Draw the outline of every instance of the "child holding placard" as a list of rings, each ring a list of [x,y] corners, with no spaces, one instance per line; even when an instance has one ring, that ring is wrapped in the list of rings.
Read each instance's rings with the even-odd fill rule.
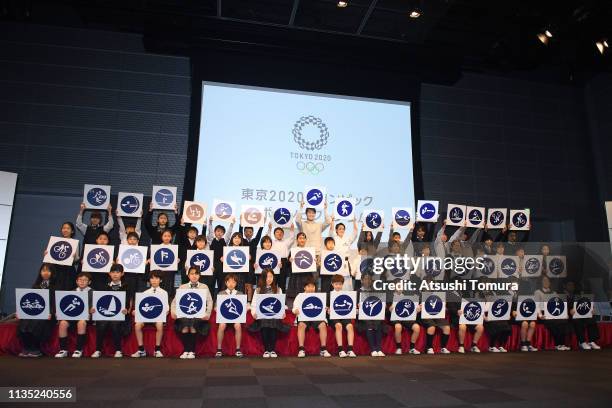
[[[297,295],[303,288],[305,281],[309,278],[316,280],[313,272],[305,272],[293,273],[292,268],[291,271],[288,282],[287,287],[287,298],[294,299]],[[306,247],[307,237],[304,232],[299,232],[296,239],[294,248],[302,248]],[[291,256],[289,255],[288,261],[292,262]]]
[[[419,355],[420,353],[418,349],[416,349],[416,343],[420,334],[420,325],[415,321],[400,320],[396,321],[390,321],[390,323],[394,329],[394,339],[396,346],[395,355],[403,355],[402,346],[402,333],[404,329],[411,331],[409,354]],[[405,295],[410,293],[401,290],[401,279],[395,279],[393,283],[396,283],[396,289],[391,295]],[[412,275],[410,281],[417,281],[416,275]],[[415,306],[417,314],[420,310],[420,305]],[[390,312],[394,307],[394,303],[389,306]],[[413,294],[418,294],[415,290]]]
[[[40,268],[37,278],[32,286],[32,289],[49,289],[49,294],[50,314],[46,320],[24,319],[20,317],[17,332],[19,337],[23,345],[23,349],[19,356],[22,357],[42,357],[41,349],[41,344],[49,338],[53,330],[55,323],[53,316],[53,311],[55,304],[54,298],[55,282],[55,270],[53,264],[43,263]]]
[[[301,201],[300,205],[300,209],[296,217],[296,222],[298,227],[305,235],[306,239],[305,246],[314,247],[316,256],[320,256],[320,252],[323,245],[322,233],[330,224],[331,220],[327,212],[327,200],[324,204],[324,218],[323,222],[319,222],[315,221],[316,213],[316,209],[311,207],[307,208],[305,212],[306,214],[306,220],[302,220],[302,212],[304,205],[304,201]],[[298,291],[301,291],[302,287],[298,287]]]
[[[162,288],[160,286],[163,276],[163,272],[159,270],[154,270],[150,272],[149,277],[150,288],[144,291],[145,294],[161,294],[165,293],[168,297],[168,293]],[[143,329],[146,323],[142,322],[136,322],[134,326],[138,346],[138,350],[130,356],[134,358],[146,357],[147,355],[144,348]],[[153,323],[156,329],[155,342],[155,348],[154,357],[161,358],[164,356],[161,350],[161,344],[165,323],[160,321]],[[134,310],[131,314],[135,315]]]
[[[106,224],[102,225],[102,217],[100,211],[93,211],[90,216],[90,225],[83,224],[83,214],[85,210],[85,204],[81,203],[79,214],[77,216],[75,224],[77,229],[81,232],[84,237],[83,244],[94,244],[99,233],[103,231],[107,233],[113,229],[114,225],[114,221],[112,215],[112,207],[110,203],[107,210],[108,216]]]
[[[209,219],[208,230],[208,235],[209,249],[214,252],[214,257],[213,264],[216,287],[210,285],[210,289],[216,294],[217,292],[222,290],[224,284],[223,265],[223,248],[227,245],[230,240],[235,220],[235,217],[232,217],[228,230],[222,225],[218,225],[213,228],[212,224],[213,219],[212,215]]]
[[[356,324],[357,331],[361,333],[365,332],[366,336],[371,352],[371,357],[384,357],[385,355],[382,351],[382,340],[384,329],[382,320],[364,320],[358,317]],[[373,286],[373,276],[367,272],[366,274],[362,274],[361,283],[361,288],[360,293],[362,297],[374,291]]]
[[[79,259],[79,249],[75,248],[73,255],[74,262],[73,265],[55,265],[55,284],[57,290],[71,290],[77,271],[76,266]],[[73,239],[75,234],[75,228],[73,223],[69,222],[64,222],[61,227],[60,232],[60,236],[63,238],[68,238]],[[47,255],[46,249],[44,250],[43,257]]]
[[[180,336],[184,351],[179,358],[184,359],[195,359],[196,355],[196,350],[197,334],[207,337],[209,330],[209,321],[213,306],[213,302],[210,289],[206,284],[199,282],[200,274],[198,268],[194,267],[190,267],[188,271],[189,282],[180,286],[179,289],[206,289],[206,308],[203,318],[181,318],[177,319],[176,310],[177,312],[177,300],[175,297],[171,307],[171,317],[175,320],[174,329]]]
[[[348,357],[355,358],[357,356],[353,350],[354,340],[354,327],[351,319],[341,319],[339,320],[329,319],[329,325],[334,328],[336,341],[339,351],[339,357],[342,358]],[[332,283],[333,291],[343,291],[344,276],[337,274],[332,277]],[[347,335],[347,351],[343,347],[343,327],[346,331]],[[327,301],[331,302],[331,295]],[[329,306],[328,308],[328,314],[329,312]]]
[[[135,291],[141,291],[145,289],[146,285],[145,279],[146,273],[139,273],[126,272],[124,275],[124,279],[130,288]],[[134,246],[138,246],[140,238],[136,232],[132,231],[127,234],[126,241],[126,245]],[[115,263],[122,263],[118,257]],[[147,265],[145,269],[149,267]]]
[[[362,223],[361,230],[358,242],[358,247],[360,250],[363,249],[366,251],[368,256],[374,256],[378,249],[382,235],[382,231],[378,231],[375,238],[374,237],[372,231],[363,231],[364,227]]]
[[[196,240],[198,236],[198,229],[190,224],[185,224],[182,218],[180,225],[177,229],[176,237],[176,242],[178,246],[178,256],[181,261],[178,267],[181,278],[181,285],[188,282],[187,274],[184,268],[184,263],[187,258],[187,251],[197,249],[197,244]],[[204,226],[204,235],[205,235],[206,226]]]
[[[131,233],[135,233],[139,236],[141,236],[141,224],[142,220],[141,217],[138,217],[135,224],[130,223],[126,225],[122,217],[118,215],[118,211],[116,209],[116,214],[119,227],[119,236],[121,244],[127,244],[128,235]]]
[[[157,216],[157,222],[154,226],[152,221],[153,213],[153,203],[151,202],[148,211],[145,216],[145,226],[151,240],[151,244],[156,245],[163,243],[162,234],[165,231],[170,231],[174,235],[178,226],[178,210],[176,204],[174,206],[175,222],[170,225],[167,213],[165,212],[159,212]]]
[[[225,289],[219,294],[232,295],[241,295],[244,293],[236,289],[238,278],[235,273],[230,273],[225,276]],[[217,350],[215,354],[215,358],[221,358],[223,355],[222,350],[222,346],[225,330],[228,328],[227,323],[219,323],[217,329]],[[235,357],[241,358],[244,356],[241,350],[242,327],[242,323],[234,323],[233,326],[235,334],[235,340],[236,348]]]
[[[255,275],[255,265],[257,248],[262,237],[263,227],[258,228],[258,231],[254,238],[254,228],[250,226],[243,227],[241,223],[239,227],[239,232],[242,238],[242,245],[249,247],[249,253],[250,257],[249,266],[249,272],[244,281],[244,291],[248,296],[248,298],[252,298],[253,288],[257,283],[257,279]],[[264,220],[264,226],[265,224],[265,218]]]
[[[544,310],[540,310],[538,318],[543,320],[545,327],[549,330],[553,337],[555,345],[555,349],[558,351],[567,351],[572,349],[565,344],[567,334],[569,334],[569,325],[567,319],[546,319]],[[541,288],[534,292],[534,296],[535,300],[538,304],[543,305],[542,309],[546,307],[546,296],[557,293],[551,289],[551,283],[549,278],[545,274],[541,278]]]
[[[106,284],[108,279],[108,275],[104,273],[94,273],[92,276],[92,281],[91,285],[94,290],[104,290]],[[95,240],[95,245],[110,245],[110,238],[108,233],[104,231],[100,231]],[[111,254],[111,259],[114,259],[114,254]],[[82,264],[84,260],[82,258],[81,262]]]
[[[82,357],[82,352],[86,339],[86,333],[88,320],[71,321],[61,320],[58,326],[58,334],[60,347],[60,351],[54,356],[57,358],[64,358],[68,356],[68,350],[67,346],[68,338],[68,329],[76,326],[77,332],[77,337],[76,348],[72,355],[73,358],[78,358]],[[77,275],[76,282],[77,287],[76,287],[75,291],[80,292],[88,292],[88,305],[91,305],[92,295],[93,292],[90,287],[91,279],[91,275],[86,272],[81,272]],[[91,306],[87,306],[88,310]]]
[[[245,293],[245,285],[247,282],[249,277],[249,273],[236,273],[235,275],[236,283],[236,288],[243,293]],[[230,239],[227,245],[231,247],[234,246],[244,246],[244,240],[240,232],[236,232],[232,234]],[[226,276],[227,278],[228,272],[223,272],[224,285]],[[251,256],[249,250],[249,259],[248,261],[251,265]],[[221,290],[223,286],[219,288]]]
[[[133,306],[133,294],[127,283],[123,281],[124,269],[121,264],[113,264],[108,275],[110,279],[105,287],[100,290],[117,291],[121,291],[126,292],[126,305],[120,312],[126,316],[122,321],[96,321],[96,349],[90,358],[98,358],[102,356],[103,344],[107,331],[111,331],[115,352],[113,357],[118,358],[123,357],[121,346],[122,338],[130,334],[131,328],[129,313]],[[95,308],[91,307],[91,314],[95,313]]]
[[[286,290],[287,280],[291,271],[291,264],[289,260],[289,251],[295,240],[295,224],[291,223],[288,236],[285,237],[285,233],[282,227],[278,227],[274,228],[271,249],[273,249],[279,253],[281,265],[278,281],[279,286],[283,291]],[[268,235],[272,237],[272,223],[270,222],[269,227]]]
[[[304,358],[306,354],[304,347],[304,343],[307,329],[311,328],[318,332],[320,341],[320,357],[331,357],[331,354],[327,350],[326,346],[327,334],[327,322],[323,320],[321,321],[299,321],[297,327],[297,335],[299,348],[297,357]],[[316,285],[314,280],[312,277],[304,280],[304,293],[314,293],[316,290]],[[301,305],[294,304],[293,308],[293,312],[298,318]]]
[[[582,350],[599,350],[602,348],[596,343],[599,339],[600,335],[597,323],[593,317],[585,318],[573,318],[576,316],[575,303],[579,298],[581,294],[579,290],[577,290],[575,281],[567,281],[565,284],[565,292],[567,296],[567,305],[569,312],[570,320],[580,348]],[[585,336],[585,329],[588,334],[589,341],[587,343]]]

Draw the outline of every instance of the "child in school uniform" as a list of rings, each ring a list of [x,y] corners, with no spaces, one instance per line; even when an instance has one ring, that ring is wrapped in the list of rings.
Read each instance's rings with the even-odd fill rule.
[[[243,227],[241,222],[239,228],[239,232],[242,239],[242,245],[249,247],[250,260],[249,263],[249,273],[244,282],[244,291],[248,296],[248,298],[252,298],[253,288],[257,283],[257,282],[254,270],[254,263],[256,260],[256,252],[262,236],[263,231],[263,227],[258,228],[258,233],[254,236],[254,228],[249,226]],[[264,226],[266,221],[264,217]]]
[[[250,277],[250,273],[236,273],[236,288],[243,293],[247,293],[245,287],[246,283]],[[228,243],[228,246],[245,246],[241,233],[235,231],[232,235]],[[233,273],[230,268],[225,268],[223,274],[224,284],[225,282],[225,278],[229,273]],[[249,250],[249,256],[248,262],[251,263],[251,256]],[[223,286],[219,288],[222,290]]]
[[[120,312],[126,317],[121,321],[96,321],[96,349],[90,358],[98,358],[102,356],[103,345],[107,331],[111,331],[115,352],[113,357],[118,358],[123,357],[121,346],[122,338],[128,336],[131,331],[131,322],[129,314],[133,307],[133,293],[131,288],[123,281],[124,269],[122,265],[118,264],[113,264],[110,269],[108,282],[102,290],[113,291],[121,291],[126,292],[126,305]],[[96,308],[92,307],[90,312],[93,314]]]
[[[232,295],[241,295],[244,293],[236,289],[238,278],[235,273],[230,273],[225,276],[225,289],[219,294]],[[219,323],[217,329],[217,350],[215,354],[215,358],[220,358],[223,356],[222,345],[225,332],[228,327],[227,323]],[[235,343],[236,347],[235,356],[239,358],[245,357],[241,350],[242,327],[242,323],[234,323],[233,326],[235,334]]]
[[[53,318],[55,303],[54,299],[55,285],[55,270],[53,264],[43,263],[40,268],[36,279],[31,289],[49,289],[49,295],[50,312],[46,320],[42,320],[26,319],[20,318],[17,331],[19,337],[23,345],[23,349],[18,357],[40,357],[43,355],[41,351],[41,344],[47,340],[52,333],[55,323],[55,319]]]
[[[329,292],[331,289],[331,280],[333,275],[320,275],[321,283],[321,292]],[[325,250],[330,251],[334,251],[336,247],[335,239],[332,237],[326,237],[324,240],[324,244]],[[321,266],[321,259],[319,256],[317,259],[317,266],[320,270]],[[351,279],[350,275],[344,278],[347,279]],[[343,259],[343,263],[346,264],[344,261],[344,256]]]
[[[470,352],[475,353],[480,353],[480,350],[477,344],[484,332],[484,324],[468,325],[463,323],[459,323],[462,312],[460,308],[462,300],[473,297],[470,291],[449,291],[447,294],[447,308],[449,315],[451,326],[457,330],[457,335],[459,346],[457,352],[461,354],[465,354],[465,336],[468,329],[472,334],[472,341],[470,349]],[[453,280],[458,281],[463,279],[461,277],[456,276]]]
[[[491,321],[489,320],[490,310],[485,310],[485,319],[484,326],[489,338],[489,352],[495,352],[507,353],[506,345],[508,340],[512,333],[512,328],[511,323],[507,320],[497,320]],[[497,296],[511,295],[512,293],[505,291],[483,291],[481,294],[487,301],[488,308],[491,306]],[[484,282],[489,280],[488,278],[484,277],[480,279]]]
[[[78,264],[80,259],[79,255],[80,251],[77,247],[72,256],[74,260],[72,265],[55,265],[55,285],[57,290],[70,290],[76,277]],[[74,238],[75,232],[75,228],[73,222],[64,222],[61,227],[60,232],[60,236],[63,238]],[[44,250],[43,257],[47,255],[46,249]]]
[[[168,215],[166,212],[159,212],[157,216],[157,223],[154,225],[152,220],[154,211],[152,207],[154,203],[150,203],[149,210],[145,215],[145,227],[151,240],[151,244],[157,245],[162,243],[162,233],[165,231],[170,231],[174,235],[178,227],[178,209],[175,203],[174,210],[175,220],[173,224],[169,224]]]
[[[140,238],[141,234],[142,236],[141,227],[142,218],[138,216],[135,223],[130,223],[126,225],[122,217],[118,215],[118,211],[116,211],[117,220],[119,227],[119,231],[118,231],[121,244],[127,244],[128,235],[131,233],[136,233]],[[129,218],[135,218],[134,216]]]
[[[150,287],[142,293],[149,294],[169,294],[160,286],[164,275],[162,271],[158,270],[154,270],[149,273],[149,279]],[[146,357],[147,354],[144,348],[143,329],[146,323],[140,322],[136,322],[134,326],[135,333],[138,345],[138,350],[130,356],[136,358]],[[156,328],[154,357],[163,358],[164,356],[161,350],[161,343],[164,332],[165,322],[159,322],[152,323]],[[135,315],[134,310],[131,314]],[[166,315],[169,313],[166,310]]]
[[[71,321],[61,320],[58,327],[58,334],[60,347],[60,351],[54,356],[57,358],[64,358],[68,356],[68,349],[67,345],[68,341],[68,329],[76,326],[77,336],[76,348],[72,355],[73,358],[78,358],[82,357],[83,351],[83,347],[86,341],[86,333],[88,320]],[[93,292],[90,287],[91,279],[91,275],[86,272],[81,272],[77,275],[75,292],[88,292],[88,299],[87,310],[90,309],[92,301],[92,294]]]
[[[124,272],[124,280],[133,291],[138,292],[143,291],[146,287],[145,277],[146,275],[146,270],[145,273],[140,273]],[[135,246],[139,246],[139,236],[136,232],[132,231],[127,234],[125,245]],[[117,257],[116,263],[121,263],[121,265],[123,261]]]
[[[294,299],[297,295],[303,289],[304,283],[308,278],[312,278],[316,281],[315,273],[311,272],[298,272],[294,273],[292,267],[291,270],[287,286],[287,299]],[[307,238],[305,232],[299,232],[296,239],[295,243],[294,248],[303,248],[306,246]],[[287,261],[292,262],[291,254]]]
[[[228,230],[223,226],[219,224],[213,228],[212,223],[213,219],[211,215],[209,219],[207,240],[208,240],[209,249],[214,252],[214,258],[213,263],[214,271],[215,285],[209,287],[214,295],[223,288],[224,283],[223,268],[223,248],[227,245],[230,240],[235,221],[235,217],[232,217]]]
[[[178,267],[182,285],[188,281],[186,272],[184,268],[184,264],[187,259],[187,251],[197,249],[196,239],[199,235],[199,232],[197,228],[189,223],[184,223],[182,218],[176,232],[175,241],[178,246],[178,252],[180,261]],[[205,235],[206,226],[204,226],[204,235]]]
[[[160,272],[164,273],[163,274],[161,286],[168,294],[171,298],[174,294],[174,290],[175,274],[179,271],[175,270],[171,271],[169,270],[165,270]],[[174,240],[173,230],[169,229],[165,229],[161,234],[161,245],[172,245]],[[177,269],[181,262],[180,257],[177,262]]]
[[[593,317],[587,318],[574,318],[576,312],[574,303],[580,298],[581,292],[576,287],[576,283],[572,281],[567,281],[565,284],[565,293],[567,297],[567,305],[569,313],[571,325],[577,339],[580,350],[600,350],[601,348],[597,343],[600,336],[597,323]],[[587,343],[585,336],[585,330],[587,331],[589,340]]]
[[[368,256],[372,256],[376,255],[380,242],[382,235],[382,230],[378,231],[375,238],[374,237],[372,231],[364,231],[364,227],[362,222],[361,231],[359,237],[358,244],[358,248],[362,249],[366,251]],[[384,224],[382,227],[384,228]]]
[[[394,339],[396,346],[395,355],[403,355],[402,344],[402,333],[404,329],[411,331],[410,341],[409,354],[419,355],[420,351],[416,347],[416,343],[418,340],[420,333],[420,325],[415,321],[409,321],[404,320],[400,321],[390,321],[390,323],[394,329]],[[410,292],[401,290],[401,286],[399,284],[402,279],[397,279],[393,282],[396,283],[396,288],[391,295],[392,298],[395,294],[399,295],[418,294],[417,291]],[[415,282],[419,279],[415,275],[411,275],[410,280]],[[392,301],[388,311],[393,311],[394,306]],[[420,305],[416,305],[416,310],[417,314],[420,310]]]
[[[77,229],[79,230],[84,237],[83,244],[92,244],[96,243],[96,239],[101,232],[103,231],[107,233],[113,229],[114,225],[114,221],[112,215],[112,206],[109,204],[107,211],[108,215],[106,224],[102,225],[102,217],[100,211],[93,211],[90,216],[90,224],[88,225],[83,223],[83,214],[85,210],[85,204],[81,202],[80,210],[77,216],[75,224]]]
[[[555,345],[555,349],[558,351],[567,351],[572,349],[566,345],[566,338],[569,333],[569,325],[567,319],[546,319],[545,317],[544,310],[539,310],[539,314],[538,318],[542,320],[545,327],[549,330],[553,337]],[[546,301],[545,299],[547,295],[557,293],[551,289],[551,283],[548,276],[543,275],[541,279],[541,288],[535,291],[534,296],[536,302],[541,305],[545,305]]]
[[[394,232],[393,223],[390,228],[388,242],[389,247],[393,241],[394,242],[400,245],[400,250],[398,251],[402,254],[406,253],[406,252],[411,242],[413,226],[409,229],[405,238],[403,242],[401,240],[401,234],[395,230]]]
[[[287,285],[287,279],[291,271],[291,264],[289,261],[289,251],[295,240],[295,224],[291,223],[289,229],[289,233],[285,237],[285,232],[283,228],[279,227],[275,227],[272,235],[272,223],[269,224],[268,236],[272,237],[272,249],[279,252],[281,265],[280,272],[278,279],[278,286],[285,292]]]
[[[338,252],[342,255],[343,259],[347,256],[353,244],[357,238],[358,234],[358,226],[356,218],[353,218],[352,222],[353,226],[353,230],[351,234],[346,234],[346,225],[340,222],[336,224],[334,216],[333,215],[331,219],[330,230],[330,236],[334,239],[335,243],[335,247]]]
[[[179,358],[184,359],[196,359],[196,350],[197,334],[207,337],[209,330],[209,320],[213,307],[213,301],[210,289],[206,284],[199,282],[200,274],[198,268],[194,267],[190,267],[187,271],[189,282],[180,286],[179,289],[206,289],[206,308],[203,318],[181,318],[177,319],[176,310],[177,312],[177,298],[173,300],[171,308],[171,317],[175,320],[174,329],[180,336],[184,351]]]
[[[379,320],[364,320],[358,317],[356,324],[357,331],[361,333],[365,332],[366,336],[371,352],[371,357],[385,357],[385,355],[382,351],[382,339],[384,331],[383,321]],[[365,273],[367,274],[362,274],[361,281],[361,296],[367,296],[368,293],[374,292],[373,285],[373,275]]]
[[[334,328],[336,341],[339,351],[339,357],[342,358],[348,357],[353,358],[358,357],[353,350],[354,340],[354,327],[351,319],[329,319],[329,325]],[[344,276],[337,274],[332,277],[332,285],[333,291],[343,291]],[[343,329],[345,329],[347,334],[347,347],[346,352],[343,346]],[[328,301],[331,302],[331,292]],[[328,305],[328,314],[329,312],[329,303]]]
[[[301,232],[305,233],[306,241],[304,246],[314,247],[316,257],[319,258],[323,244],[323,240],[322,233],[329,227],[331,220],[327,212],[328,205],[326,200],[324,203],[324,218],[323,222],[315,221],[316,213],[316,209],[311,207],[307,208],[305,212],[306,216],[306,220],[302,220],[302,211],[304,207],[304,202],[302,201],[298,212],[295,218],[298,227]],[[298,292],[302,290],[302,285],[297,288]],[[318,280],[318,274],[315,275],[315,280]]]
[[[289,328],[281,322],[285,316],[284,311],[281,319],[257,319],[257,297],[254,295],[251,305],[251,312],[252,316],[256,321],[248,329],[253,332],[260,331],[264,348],[263,358],[275,358],[279,356],[276,352],[277,331],[288,332]],[[262,272],[256,289],[254,294],[282,294],[282,290],[277,286],[275,274],[272,269],[265,268]]]
[[[108,278],[107,274],[103,273],[94,273],[92,276],[92,281],[91,285],[94,290],[104,290]],[[95,240],[94,244],[99,245],[111,245],[110,241],[110,237],[108,233],[104,231],[100,231]],[[111,259],[115,258],[114,257],[114,253],[111,253]],[[81,262],[82,263],[86,260],[82,259]]]
[[[441,347],[440,354],[449,354],[451,353],[447,348],[448,341],[450,336],[450,326],[447,320],[444,318],[431,319],[431,318],[424,319],[420,317],[417,321],[426,328],[426,353],[430,355],[436,354],[433,348],[433,342],[436,330],[438,327],[442,331],[441,342]],[[432,277],[426,274],[423,280],[432,281]]]
[[[319,355],[322,357],[331,357],[331,354],[327,350],[326,344],[327,338],[327,322],[324,320],[320,321],[299,321],[297,327],[298,346],[299,348],[297,357],[302,358],[306,357],[306,351],[305,353],[304,343],[307,330],[311,328],[318,332],[320,341],[320,351]],[[316,285],[313,278],[309,278],[304,283],[304,291],[302,294],[314,293],[316,290]],[[299,314],[301,307],[301,303],[294,303],[293,310],[294,315],[299,319]]]

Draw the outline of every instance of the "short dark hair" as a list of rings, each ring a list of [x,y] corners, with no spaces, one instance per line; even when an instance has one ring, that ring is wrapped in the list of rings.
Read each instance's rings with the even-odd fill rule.
[[[90,220],[92,218],[102,219],[101,213],[98,211],[93,211],[90,216]]]
[[[307,286],[312,285],[316,286],[314,278],[311,276],[307,276],[303,284],[304,289]]]
[[[279,227],[276,227],[273,232],[275,233],[279,230],[284,233],[284,232],[283,228]]]
[[[114,263],[111,267],[109,273],[112,272],[118,272],[122,273],[124,272],[124,268],[122,264],[116,263]]]
[[[296,237],[296,239],[300,237],[301,236],[302,236],[306,239],[307,238],[305,233],[303,232],[299,232]]]
[[[402,235],[398,232],[393,232],[392,236],[394,237],[398,236],[400,236]]]
[[[196,227],[192,226],[188,228],[187,232],[195,231],[196,234],[198,234],[198,229]]]
[[[326,246],[328,242],[334,242],[335,245],[335,241],[333,237],[326,237],[324,241],[324,243]]]
[[[206,237],[204,236],[206,235],[198,235],[197,237],[196,235],[195,242],[202,241],[206,243],[207,241]]]
[[[92,280],[92,277],[90,273],[86,272],[79,272],[76,277],[76,279],[78,279],[82,277],[87,277],[91,283]]]
[[[332,278],[331,282],[334,283],[344,283],[344,278],[343,276],[339,274],[335,274]]]
[[[231,279],[235,281],[236,283],[238,280],[237,275],[233,273],[230,273],[225,276],[224,281],[226,283]]]
[[[224,226],[219,224],[220,225],[215,226],[214,231],[221,230],[225,233],[226,230]]]
[[[335,227],[336,230],[340,227],[342,226],[343,227],[346,229],[346,227],[344,223],[338,223]]]
[[[160,280],[163,279],[163,275],[164,275],[162,271],[160,270],[151,270],[149,274],[149,280],[152,278],[159,278]]]
[[[195,266],[190,266],[190,267],[187,271],[187,275],[192,274],[190,273],[194,272],[199,275],[200,274],[199,270],[200,269]]]
[[[243,231],[247,232],[245,231],[249,230],[253,231],[253,227],[251,226],[247,226],[243,228]]]
[[[130,232],[129,234],[128,232],[126,239],[135,238],[138,240],[140,240],[140,239],[139,235],[135,232]]]
[[[313,207],[308,207],[305,212],[306,214],[310,211],[314,212],[315,213],[316,213],[316,209]]]

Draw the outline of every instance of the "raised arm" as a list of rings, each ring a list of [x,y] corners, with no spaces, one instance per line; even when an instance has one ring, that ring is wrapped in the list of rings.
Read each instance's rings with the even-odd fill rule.
[[[83,213],[85,208],[85,204],[81,202],[80,209],[80,210],[77,216],[75,223],[76,228],[81,232],[84,236],[87,230],[87,225],[83,223]]]
[[[104,231],[108,233],[109,232],[114,228],[114,219],[112,215],[112,206],[109,204],[107,209],[108,217],[107,221],[103,228]]]

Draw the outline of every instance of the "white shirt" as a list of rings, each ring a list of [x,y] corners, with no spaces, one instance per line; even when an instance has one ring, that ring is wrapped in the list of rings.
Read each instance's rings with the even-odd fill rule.
[[[281,258],[288,258],[290,249],[293,244],[295,240],[295,232],[290,230],[289,235],[278,241],[275,237],[272,237],[272,250],[278,252]]]

